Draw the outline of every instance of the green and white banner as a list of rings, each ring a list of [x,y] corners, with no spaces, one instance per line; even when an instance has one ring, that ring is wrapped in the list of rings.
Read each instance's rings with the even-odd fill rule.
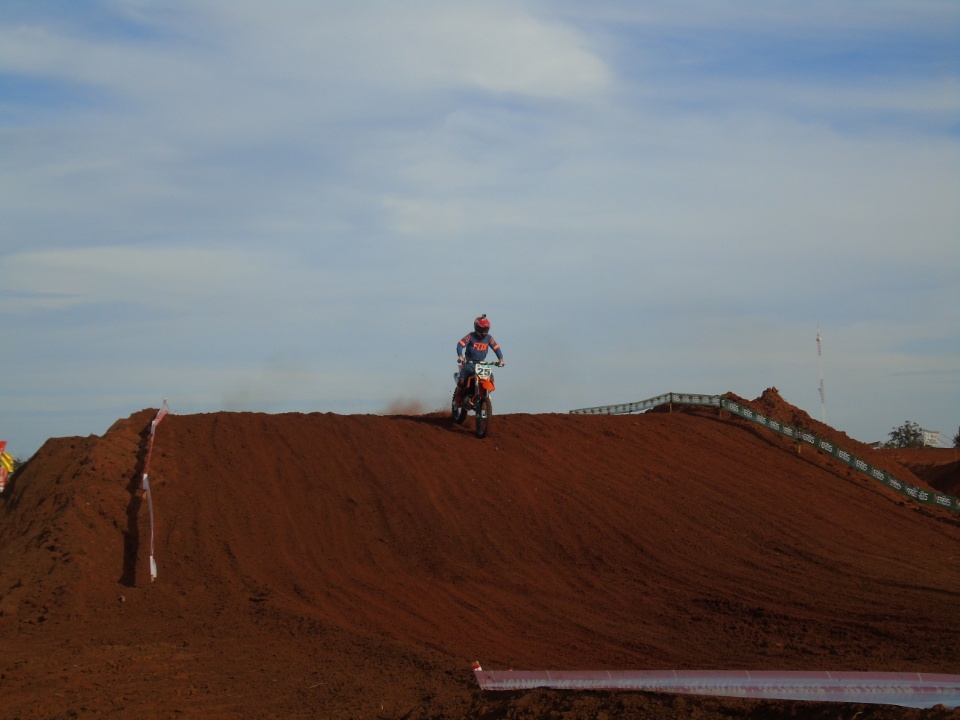
[[[898,479],[886,471],[873,465],[828,441],[803,430],[780,422],[739,403],[717,395],[678,393],[671,392],[638,402],[572,410],[571,414],[622,414],[643,412],[657,406],[677,404],[702,405],[717,407],[788,437],[811,446],[840,460],[856,470],[884,484],[899,493],[911,498],[916,502],[960,512],[960,499],[939,492],[916,487]]]

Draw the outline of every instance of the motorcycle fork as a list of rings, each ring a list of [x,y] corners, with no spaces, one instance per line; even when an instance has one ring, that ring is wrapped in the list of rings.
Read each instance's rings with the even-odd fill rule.
[[[485,396],[486,392],[481,383],[479,379],[475,379],[474,390],[474,407],[479,408],[482,403]]]

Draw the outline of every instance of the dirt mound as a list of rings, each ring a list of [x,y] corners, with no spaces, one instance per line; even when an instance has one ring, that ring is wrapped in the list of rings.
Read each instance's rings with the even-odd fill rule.
[[[948,495],[960,496],[960,448],[926,448],[908,448],[882,449],[877,451],[879,455],[888,457],[908,468],[930,486]]]
[[[922,477],[917,475],[909,465],[902,464],[897,456],[877,450],[870,445],[860,442],[820,421],[815,420],[806,412],[789,404],[779,394],[777,388],[773,387],[765,390],[760,397],[752,401],[743,399],[731,393],[726,396],[782,422],[815,435],[853,454],[874,466],[885,470],[897,478],[911,485],[928,489],[935,489]],[[785,445],[796,445],[791,440],[785,440]],[[850,470],[851,475],[855,475],[856,471]],[[818,454],[814,449],[813,454]]]
[[[158,581],[149,580],[150,521],[138,488],[154,411],[144,409],[97,437],[50,440],[15,476],[0,510],[0,677],[6,717],[128,716],[230,718],[625,717],[836,716],[836,706],[681,698],[640,693],[481,693],[469,669],[474,659],[490,668],[863,670],[959,673],[960,522],[954,513],[918,506],[827,456],[795,450],[782,436],[705,410],[625,416],[515,415],[496,417],[491,436],[482,442],[441,416],[220,413],[166,417],[157,429],[151,465]],[[921,711],[859,706],[859,718],[960,717],[960,711]],[[800,426],[785,401],[768,393],[754,402],[779,419]]]

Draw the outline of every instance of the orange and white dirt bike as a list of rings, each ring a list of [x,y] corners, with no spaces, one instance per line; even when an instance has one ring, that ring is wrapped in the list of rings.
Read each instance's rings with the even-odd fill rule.
[[[498,362],[474,362],[473,367],[473,373],[468,377],[467,384],[463,391],[462,404],[458,405],[456,401],[456,389],[454,392],[451,407],[451,416],[455,423],[462,424],[465,420],[468,413],[472,411],[475,415],[475,436],[482,439],[488,434],[490,421],[492,416],[492,406],[489,395],[495,390],[494,378],[492,368],[498,366]],[[459,373],[454,373],[455,382],[459,377]]]

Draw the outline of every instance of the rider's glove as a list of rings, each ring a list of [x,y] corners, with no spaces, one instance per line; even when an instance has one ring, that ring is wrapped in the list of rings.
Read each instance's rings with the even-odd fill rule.
[[[465,360],[464,356],[460,355],[458,355],[457,361],[459,365],[463,365]]]
[[[503,359],[499,359],[497,364],[498,364],[499,367],[503,367],[504,365],[504,361]]]

